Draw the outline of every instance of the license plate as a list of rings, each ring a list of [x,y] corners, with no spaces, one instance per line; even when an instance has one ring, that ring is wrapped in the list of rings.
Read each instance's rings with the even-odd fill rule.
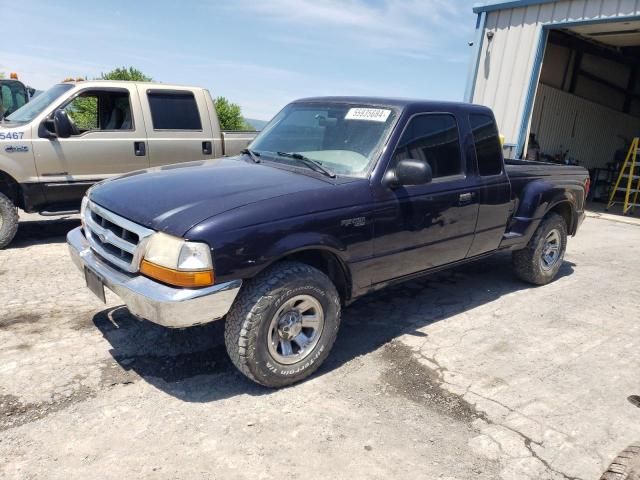
[[[100,277],[88,268],[84,269],[86,283],[87,287],[104,303],[106,303],[104,285]]]

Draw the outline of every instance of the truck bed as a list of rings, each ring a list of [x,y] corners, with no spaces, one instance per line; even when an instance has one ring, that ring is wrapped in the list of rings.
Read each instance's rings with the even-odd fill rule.
[[[505,159],[505,167],[508,174],[511,179],[524,176],[528,177],[567,176],[572,175],[586,179],[586,171],[583,166],[565,165],[554,163],[523,160],[511,159]]]
[[[237,155],[249,145],[257,135],[259,133],[255,131],[222,131],[223,152],[225,156],[233,156]]]

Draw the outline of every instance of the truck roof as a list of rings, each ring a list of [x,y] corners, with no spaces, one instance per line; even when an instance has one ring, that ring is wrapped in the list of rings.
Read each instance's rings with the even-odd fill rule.
[[[62,84],[97,86],[110,86],[114,87],[130,85],[132,84],[152,87],[173,88],[205,89],[201,87],[190,85],[172,84],[156,82],[129,81],[115,80],[83,80],[71,81],[59,82]]]
[[[482,111],[492,115],[491,110],[487,107],[479,105],[461,102],[440,101],[416,99],[385,97],[349,96],[325,96],[323,97],[311,97],[299,99],[291,103],[308,103],[319,102],[332,103],[361,104],[385,107],[394,107],[403,109],[408,108],[423,109],[429,111],[441,110],[450,112],[464,110]]]

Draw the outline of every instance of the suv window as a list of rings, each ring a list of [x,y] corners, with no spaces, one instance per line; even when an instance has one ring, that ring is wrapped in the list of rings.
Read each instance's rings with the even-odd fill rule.
[[[402,159],[408,159],[421,160],[428,163],[431,167],[434,178],[451,176],[463,173],[458,127],[455,117],[450,114],[422,114],[411,119],[398,144],[394,156],[394,163]]]
[[[192,92],[186,92],[148,91],[148,97],[154,130],[202,130],[202,126],[199,112],[195,98]]]
[[[502,149],[494,119],[490,116],[485,114],[470,114],[470,120],[474,141],[479,173],[482,176],[498,175],[502,173]]]
[[[129,92],[97,91],[92,90],[80,94],[63,107],[74,125],[75,135],[90,131],[101,130],[99,131],[132,130],[133,128]]]

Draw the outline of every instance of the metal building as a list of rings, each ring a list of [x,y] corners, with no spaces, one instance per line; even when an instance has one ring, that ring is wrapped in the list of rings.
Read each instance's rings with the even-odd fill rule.
[[[532,132],[543,153],[563,155],[588,168],[605,168],[628,144],[629,139],[640,135],[640,0],[524,0],[496,1],[481,2],[474,7],[477,19],[473,58],[470,66],[466,94],[466,101],[487,105],[494,110],[508,153],[515,157],[526,156]]]

